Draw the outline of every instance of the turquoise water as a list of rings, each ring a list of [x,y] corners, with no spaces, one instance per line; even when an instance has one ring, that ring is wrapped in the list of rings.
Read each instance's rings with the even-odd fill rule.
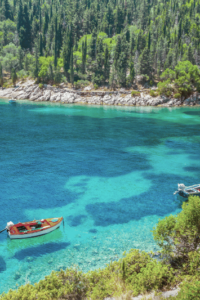
[[[24,284],[37,282],[52,271],[76,265],[84,271],[103,267],[111,260],[119,259],[125,250],[136,248],[148,251],[157,249],[152,237],[151,231],[160,218],[180,212],[180,204],[173,195],[178,183],[193,184],[200,182],[200,108],[179,108],[101,107],[95,107],[52,104],[41,104],[19,101],[16,106],[10,104],[5,100],[0,100],[0,217],[0,230],[4,228],[8,221],[17,222],[43,218],[64,216],[65,226],[48,235],[32,239],[12,241],[7,238],[6,232],[0,234],[0,293]]]

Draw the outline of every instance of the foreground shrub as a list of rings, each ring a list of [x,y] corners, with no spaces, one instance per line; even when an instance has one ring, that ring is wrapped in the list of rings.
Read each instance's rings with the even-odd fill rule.
[[[133,290],[133,294],[136,295],[147,291],[160,289],[164,286],[168,286],[173,282],[174,276],[173,270],[171,267],[151,258],[148,253],[142,252],[141,253],[137,250],[131,250],[124,259],[125,269],[125,276],[123,275],[127,284],[129,288]]]
[[[132,98],[133,97],[136,96],[140,96],[140,92],[133,90],[131,93]]]
[[[196,279],[191,280],[193,281],[189,281],[182,284],[180,292],[179,292],[177,297],[174,299],[179,300],[196,300],[200,299],[200,281]]]
[[[188,202],[183,203],[182,207],[182,211],[176,216],[169,216],[159,221],[158,225],[153,231],[154,238],[157,243],[162,249],[163,254],[173,260],[175,264],[182,266],[184,263],[188,263],[190,259],[190,253],[198,250],[200,242],[200,198],[196,196],[190,196]]]
[[[15,291],[10,291],[6,294],[1,295],[0,300],[33,300],[37,299],[46,300],[65,299],[82,300],[86,299],[97,300],[102,300],[107,297],[118,296],[128,292],[129,295],[137,295],[140,293],[163,288],[173,283],[174,277],[173,270],[168,266],[150,257],[147,253],[132,249],[128,254],[124,255],[123,259],[110,263],[105,269],[101,269],[89,272],[85,274],[72,268],[65,271],[61,270],[60,272],[52,272],[51,275],[45,277],[45,279],[34,285],[29,284],[21,287]]]

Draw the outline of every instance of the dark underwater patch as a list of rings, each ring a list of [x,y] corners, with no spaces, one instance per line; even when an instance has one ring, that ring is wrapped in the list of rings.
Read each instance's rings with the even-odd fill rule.
[[[5,271],[6,269],[6,263],[2,256],[0,256],[0,273]]]
[[[96,229],[90,229],[89,232],[92,233],[97,233],[99,231]]]
[[[80,215],[82,214],[75,216],[70,216],[68,217],[68,221],[70,226],[75,227],[81,225],[87,217],[86,215]]]
[[[95,226],[100,226],[104,227],[116,224],[122,224],[130,222],[132,220],[139,220],[145,216],[156,215],[162,217],[166,215],[171,213],[179,207],[177,203],[174,200],[173,192],[177,189],[177,182],[187,182],[190,178],[184,177],[171,176],[171,174],[163,174],[158,175],[152,174],[144,174],[144,178],[146,178],[152,181],[152,187],[146,192],[140,194],[140,195],[127,198],[124,198],[117,202],[112,201],[110,202],[93,203],[86,206],[86,210],[91,217],[93,218]]]
[[[200,111],[196,110],[194,111],[189,111],[183,112],[184,114],[194,116],[199,116],[200,118]]]
[[[71,244],[68,242],[63,242],[59,243],[52,242],[44,244],[34,247],[30,247],[16,252],[14,256],[14,258],[19,259],[17,260],[22,260],[28,257],[39,257],[39,256],[51,253],[64,249],[65,249]]]

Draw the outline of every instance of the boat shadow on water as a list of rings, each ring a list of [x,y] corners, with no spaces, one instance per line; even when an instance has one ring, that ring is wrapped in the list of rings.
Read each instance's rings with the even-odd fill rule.
[[[28,257],[36,258],[41,256],[44,255],[56,252],[67,248],[70,244],[69,242],[49,242],[51,243],[47,243],[40,245],[32,247],[28,247],[28,248],[17,251],[13,257],[14,258],[18,259],[19,261],[23,260]]]
[[[20,251],[24,249],[40,246],[44,244],[53,243],[58,243],[63,237],[63,232],[60,230],[58,229],[46,235],[39,236],[37,237],[26,239],[10,240],[8,237],[7,244],[7,248],[11,256],[15,255],[16,251]]]

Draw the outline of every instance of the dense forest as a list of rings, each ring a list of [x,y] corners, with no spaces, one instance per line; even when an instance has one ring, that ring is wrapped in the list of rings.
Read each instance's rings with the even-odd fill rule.
[[[125,0],[121,1],[116,0],[11,0],[0,0],[0,84],[5,84],[5,79],[10,76],[14,79],[32,76],[42,83],[49,83],[69,82],[76,87],[92,82],[97,85],[104,85],[131,86],[136,75],[144,74],[150,83],[160,79],[161,73],[167,69],[169,74],[165,79],[171,80],[172,76],[168,69],[174,70],[180,61],[188,61],[193,65],[200,66],[200,0]]]

